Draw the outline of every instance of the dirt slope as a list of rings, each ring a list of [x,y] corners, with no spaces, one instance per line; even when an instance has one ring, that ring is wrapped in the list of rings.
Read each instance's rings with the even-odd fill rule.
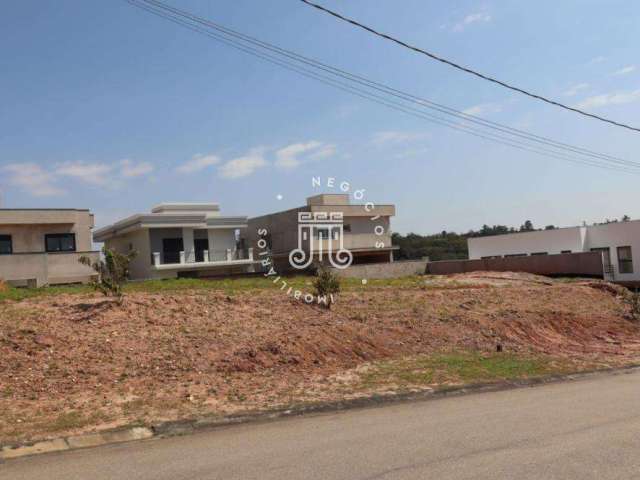
[[[342,294],[332,311],[301,304],[274,290],[244,292],[230,296],[216,291],[198,291],[164,294],[131,294],[121,306],[94,295],[67,295],[0,304],[0,412],[0,440],[17,436],[16,422],[31,422],[34,431],[72,430],[99,423],[107,425],[145,418],[171,418],[195,412],[228,412],[245,405],[260,406],[284,402],[293,390],[306,382],[343,372],[368,361],[449,350],[495,351],[498,344],[507,352],[535,352],[560,357],[620,364],[640,358],[640,325],[631,320],[621,289],[597,283],[557,283],[540,277],[503,274],[454,276],[416,288],[375,288]]]

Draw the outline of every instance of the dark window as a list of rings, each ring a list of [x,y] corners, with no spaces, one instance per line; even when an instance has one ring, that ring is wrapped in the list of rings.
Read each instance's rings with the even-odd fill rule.
[[[194,239],[195,259],[196,262],[200,262],[209,261],[209,257],[205,259],[204,251],[208,251],[209,247],[208,238],[202,239]]]
[[[162,240],[163,246],[163,263],[168,264],[180,263],[180,252],[184,250],[183,238],[165,238]]]
[[[505,258],[524,257],[525,257],[528,255],[525,253],[521,253],[523,254],[513,254],[505,255]]]
[[[76,251],[76,247],[75,234],[71,233],[65,233],[61,234],[45,234],[45,248],[46,252],[71,252]]]
[[[344,232],[351,232],[351,225],[349,224],[344,224],[343,229]]]
[[[316,238],[321,239],[328,239],[329,237],[329,228],[319,228],[317,229],[316,230]]]
[[[617,247],[618,260],[619,272],[621,274],[629,274],[634,272],[633,268],[632,249],[629,245],[624,247]]]
[[[564,250],[560,252],[563,254],[570,254],[573,252],[570,250]]]
[[[0,235],[0,254],[12,254],[12,237],[9,235]]]
[[[541,256],[548,255],[548,252],[534,252],[536,253],[531,253],[532,256]]]

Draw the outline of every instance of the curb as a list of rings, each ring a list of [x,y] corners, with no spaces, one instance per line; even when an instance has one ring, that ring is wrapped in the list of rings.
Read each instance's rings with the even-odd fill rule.
[[[380,394],[359,398],[320,403],[294,405],[287,408],[237,414],[221,417],[215,416],[173,421],[147,426],[140,426],[110,430],[94,433],[64,437],[38,442],[3,446],[0,450],[0,463],[6,460],[35,455],[88,448],[154,438],[165,438],[191,434],[197,432],[235,425],[266,422],[293,417],[312,414],[332,413],[355,409],[373,408],[379,406],[437,399],[479,393],[496,392],[592,378],[596,377],[629,374],[640,371],[640,364],[634,364],[624,367],[596,370],[560,375],[555,375],[494,383],[483,383],[411,392],[384,395]]]

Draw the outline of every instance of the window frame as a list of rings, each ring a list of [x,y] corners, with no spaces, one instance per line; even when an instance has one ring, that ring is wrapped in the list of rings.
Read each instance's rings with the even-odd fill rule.
[[[8,241],[9,248],[9,252],[4,252],[0,251],[0,255],[9,255],[13,254],[13,250],[12,235],[4,234],[0,234],[0,241]]]
[[[45,234],[45,253],[63,253],[76,252],[77,250],[76,237],[75,233],[55,233],[51,234]],[[72,241],[72,249],[62,249],[62,244],[60,239],[70,237],[71,237]],[[61,248],[57,250],[49,248],[49,239],[58,240],[59,246]]]
[[[634,274],[633,259],[633,252],[631,246],[621,246],[617,247],[616,251],[618,263],[618,272],[621,274]],[[628,258],[621,258],[621,251],[628,250]]]

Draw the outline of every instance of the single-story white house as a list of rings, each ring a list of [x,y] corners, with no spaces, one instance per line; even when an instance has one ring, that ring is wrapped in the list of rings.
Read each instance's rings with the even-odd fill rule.
[[[256,262],[253,257],[253,248],[244,248],[239,236],[239,230],[247,228],[247,216],[221,216],[219,204],[207,204],[172,203],[158,205],[148,213],[136,214],[95,231],[93,236],[94,242],[104,242],[106,247],[124,254],[134,250],[137,254],[130,264],[130,275],[131,279],[172,278],[187,276],[214,276],[248,272],[253,271]]]
[[[468,238],[469,259],[508,258],[535,255],[547,255],[599,251],[603,253],[605,276],[608,280],[624,283],[640,283],[640,221],[626,221],[590,226],[585,226],[526,232],[484,237]]]

